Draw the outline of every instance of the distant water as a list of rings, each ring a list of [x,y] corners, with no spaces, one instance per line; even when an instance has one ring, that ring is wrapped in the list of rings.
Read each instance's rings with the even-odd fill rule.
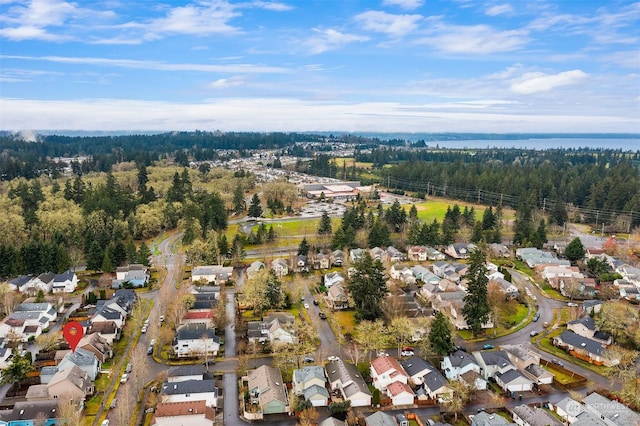
[[[432,148],[437,146],[441,148],[467,148],[476,149],[499,148],[510,148],[527,149],[544,150],[561,148],[566,149],[570,148],[574,149],[581,148],[604,149],[620,149],[623,151],[640,151],[640,139],[616,138],[542,138],[533,139],[491,140],[427,141],[427,146]]]

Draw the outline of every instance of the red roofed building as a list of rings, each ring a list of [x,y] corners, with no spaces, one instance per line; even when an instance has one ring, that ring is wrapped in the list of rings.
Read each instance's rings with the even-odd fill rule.
[[[207,407],[205,400],[196,400],[192,401],[159,403],[156,408],[152,421],[152,425],[165,426],[181,425],[198,426],[210,426],[215,418],[215,409],[211,407]]]
[[[374,387],[384,393],[387,389],[388,385],[396,381],[406,384],[408,383],[409,376],[400,364],[397,359],[387,356],[381,356],[372,361],[370,369]]]
[[[213,312],[209,310],[207,311],[189,311],[183,316],[181,324],[205,324],[209,327],[213,326]]]
[[[393,405],[409,405],[414,403],[415,394],[408,384],[403,383],[399,381],[397,381],[389,384],[387,388],[387,393],[392,402]]]

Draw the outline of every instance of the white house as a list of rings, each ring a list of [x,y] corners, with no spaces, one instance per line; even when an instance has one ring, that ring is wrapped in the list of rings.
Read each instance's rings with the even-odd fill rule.
[[[409,377],[408,375],[397,359],[389,356],[381,356],[371,361],[370,369],[371,373],[371,378],[373,382],[373,386],[382,392],[386,391],[387,386],[391,383],[397,381],[407,384]]]
[[[191,380],[168,382],[163,384],[161,388],[159,397],[161,402],[165,403],[176,402],[186,402],[200,400],[204,400],[207,407],[217,407],[218,391],[214,379],[209,379],[205,380],[202,379],[198,380]]]
[[[55,274],[52,285],[52,293],[60,293],[62,292],[67,293],[71,293],[75,291],[78,283],[78,278],[76,274],[69,270],[61,274]]]
[[[299,396],[303,396],[305,400],[310,401],[313,407],[323,406],[327,406],[329,402],[330,396],[326,388],[326,381],[324,369],[319,366],[308,366],[301,369],[294,370],[293,375],[292,391]]]
[[[450,355],[444,357],[441,363],[441,368],[448,380],[458,379],[462,375],[470,371],[474,371],[480,374],[480,367],[477,363],[474,357],[463,351],[457,350]]]
[[[388,385],[387,390],[387,395],[391,400],[393,405],[399,406],[402,405],[409,405],[414,403],[415,394],[409,385],[401,382],[393,382]]]
[[[41,289],[45,294],[51,292],[53,287],[53,280],[56,274],[50,273],[43,273],[38,276],[33,278],[26,284],[22,287],[24,292],[31,292],[35,294]]]
[[[277,277],[281,278],[285,276],[289,273],[289,268],[288,264],[285,259],[277,258],[279,259],[274,259],[271,263],[271,269],[273,270]]]
[[[438,370],[434,370],[423,377],[423,387],[429,398],[436,399],[441,403],[451,397],[453,390],[444,376]]]
[[[510,369],[503,373],[497,371],[494,376],[497,384],[504,390],[511,392],[516,392],[531,391],[533,387],[533,382],[526,377],[523,373],[516,369]]]
[[[335,272],[331,272],[324,275],[323,282],[324,286],[328,289],[332,287],[333,285],[338,284],[343,284],[345,280],[341,273],[334,271]]]
[[[400,364],[408,375],[409,376],[409,380],[413,385],[419,386],[423,384],[423,377],[427,374],[435,369],[432,364],[418,356],[414,356],[401,361],[400,360]]]
[[[61,359],[57,366],[58,371],[62,371],[74,365],[78,367],[87,374],[91,381],[95,381],[101,369],[101,361],[91,352],[82,348],[77,347],[75,351],[67,350],[57,351],[56,358]]]
[[[355,365],[351,364],[345,363],[340,359],[336,359],[325,365],[325,370],[329,381],[330,387],[332,391],[339,391],[343,399],[350,401],[352,407],[366,407],[371,405],[372,396],[367,385]]]
[[[233,272],[233,267],[227,267],[220,265],[207,265],[205,266],[201,266],[195,267],[192,271],[192,282],[203,281],[210,283],[214,283],[218,285],[226,283],[231,277]]]
[[[191,357],[208,355],[209,356],[215,357],[219,351],[220,343],[219,337],[215,335],[215,330],[211,328],[207,328],[205,324],[187,324],[177,329],[173,345],[174,353],[179,357]]]

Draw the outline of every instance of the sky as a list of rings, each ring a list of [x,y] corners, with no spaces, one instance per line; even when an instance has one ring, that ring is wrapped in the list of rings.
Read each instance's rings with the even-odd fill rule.
[[[640,133],[640,2],[596,0],[273,0],[183,0],[0,0],[0,129],[16,131],[37,130],[149,131],[196,130],[247,131],[439,132]]]

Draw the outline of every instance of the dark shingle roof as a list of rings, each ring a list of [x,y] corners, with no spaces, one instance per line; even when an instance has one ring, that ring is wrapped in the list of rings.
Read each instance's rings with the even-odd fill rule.
[[[215,335],[215,329],[207,328],[205,324],[188,324],[179,328],[176,333],[176,340],[191,340],[200,339],[206,334],[210,338],[216,342],[219,342],[219,337]]]
[[[586,317],[571,321],[568,323],[569,325],[576,324],[580,324],[584,325],[587,329],[591,330],[595,330],[596,326],[595,322],[590,316],[586,316]]]
[[[215,384],[215,380],[211,379],[212,380],[189,380],[177,382],[172,382],[164,383],[162,387],[161,393],[168,395],[183,394],[188,394],[207,393],[217,391]]]
[[[400,363],[409,376],[413,376],[417,374],[426,369],[432,371],[436,369],[427,361],[422,358],[417,356],[414,356],[407,359],[399,362]]]
[[[586,338],[579,335],[570,331],[565,331],[558,337],[565,343],[571,345],[575,348],[579,348],[587,351],[590,353],[597,355],[603,355],[604,349],[601,344],[591,339]]]

